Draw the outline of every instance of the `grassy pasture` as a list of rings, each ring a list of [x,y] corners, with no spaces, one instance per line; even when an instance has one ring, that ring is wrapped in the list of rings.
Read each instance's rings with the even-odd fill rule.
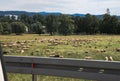
[[[118,61],[120,61],[120,36],[118,35],[87,35],[69,36],[45,36],[33,35],[28,34],[30,35],[25,34],[27,35],[18,36],[10,35],[11,36],[6,36],[4,35],[0,36],[0,41],[2,42],[3,52],[6,55],[10,55],[27,56],[36,56],[47,57],[51,56],[58,55],[64,58],[77,58],[84,59],[88,57],[92,58],[94,60],[105,60],[105,57],[108,56],[112,56],[113,60]],[[39,76],[38,79],[38,81],[89,81],[87,80],[74,79],[55,77],[43,76]],[[11,74],[13,73],[9,74],[8,73],[9,81],[31,81],[31,75]]]

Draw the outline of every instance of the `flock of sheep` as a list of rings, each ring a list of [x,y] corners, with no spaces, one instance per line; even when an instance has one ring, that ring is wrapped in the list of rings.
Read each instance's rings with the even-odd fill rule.
[[[9,42],[1,42],[1,44],[4,49],[8,49],[11,48],[13,53],[14,50],[14,52],[22,54],[27,50],[28,50],[35,44],[47,44],[48,47],[52,46],[53,47],[59,45],[70,45],[76,48],[79,47],[85,46],[85,44],[87,48],[93,48],[93,46],[95,50],[96,48],[96,52],[100,52],[103,53],[107,51],[105,50],[110,47],[107,46],[105,47],[106,49],[100,49],[96,46],[92,45],[90,45],[91,43],[94,44],[98,42],[96,41],[103,41],[100,39],[95,39],[97,40],[89,39],[83,39],[77,38],[79,39],[61,38],[52,38],[48,39],[50,38],[42,39],[36,38],[33,40],[26,40],[11,42],[7,43]],[[61,56],[58,54],[52,54],[48,56],[51,57],[58,57],[63,58],[63,56]],[[107,61],[113,61],[113,60],[112,56],[106,56],[105,59]],[[11,52],[7,50],[3,50],[3,54],[10,54]],[[94,59],[90,56],[86,56],[86,57],[83,58],[85,59]],[[120,48],[115,48],[116,53],[117,52],[120,52]],[[49,49],[44,50],[47,52],[49,52]],[[88,53],[87,51],[86,53]]]

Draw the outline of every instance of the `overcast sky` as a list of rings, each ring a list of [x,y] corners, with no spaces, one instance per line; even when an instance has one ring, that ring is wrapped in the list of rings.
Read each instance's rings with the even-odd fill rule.
[[[106,9],[109,8],[112,15],[120,15],[120,0],[0,0],[0,10],[19,10],[19,11],[23,10],[21,11],[40,12],[44,11],[49,12],[61,12],[67,14],[80,13],[84,13],[84,14],[88,13],[93,14],[102,14],[106,13]]]

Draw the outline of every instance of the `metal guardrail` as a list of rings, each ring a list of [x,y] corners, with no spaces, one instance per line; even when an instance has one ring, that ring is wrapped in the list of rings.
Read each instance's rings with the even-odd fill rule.
[[[59,58],[49,58],[37,57],[21,56],[4,56],[6,67],[7,72],[18,73],[28,74],[41,75],[47,75],[54,76],[67,77],[74,78],[87,79],[101,81],[120,81],[120,62],[114,61],[113,62],[109,61],[101,61],[85,60],[75,59]]]

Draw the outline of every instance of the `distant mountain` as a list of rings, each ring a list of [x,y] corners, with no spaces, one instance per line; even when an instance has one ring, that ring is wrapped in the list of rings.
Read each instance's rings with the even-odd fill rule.
[[[16,15],[20,16],[18,15],[25,14],[31,16],[35,14],[35,12],[31,12],[21,11],[0,11],[0,15]]]
[[[82,14],[76,13],[71,15],[76,16],[84,17],[85,15],[86,14]]]
[[[46,15],[54,14],[55,15],[61,15],[63,13],[57,12],[39,12],[39,14],[47,16]]]
[[[63,13],[55,12],[32,12],[20,11],[0,11],[0,15],[18,15],[18,16],[22,14],[26,14],[27,15],[32,16],[36,14],[40,14],[45,16],[48,15],[52,14],[57,15],[61,15]]]
[[[44,16],[52,14],[55,15],[61,15],[63,13],[57,12],[33,12],[19,11],[0,11],[0,15],[4,15],[2,16],[7,15],[15,15],[20,16],[18,15],[25,14],[31,16],[35,15],[36,14],[40,14]],[[87,14],[82,14],[76,13],[74,14],[69,14],[67,15],[78,16],[83,17]],[[99,18],[103,18],[103,15],[94,15]],[[116,16],[119,18],[120,20],[120,16]]]

